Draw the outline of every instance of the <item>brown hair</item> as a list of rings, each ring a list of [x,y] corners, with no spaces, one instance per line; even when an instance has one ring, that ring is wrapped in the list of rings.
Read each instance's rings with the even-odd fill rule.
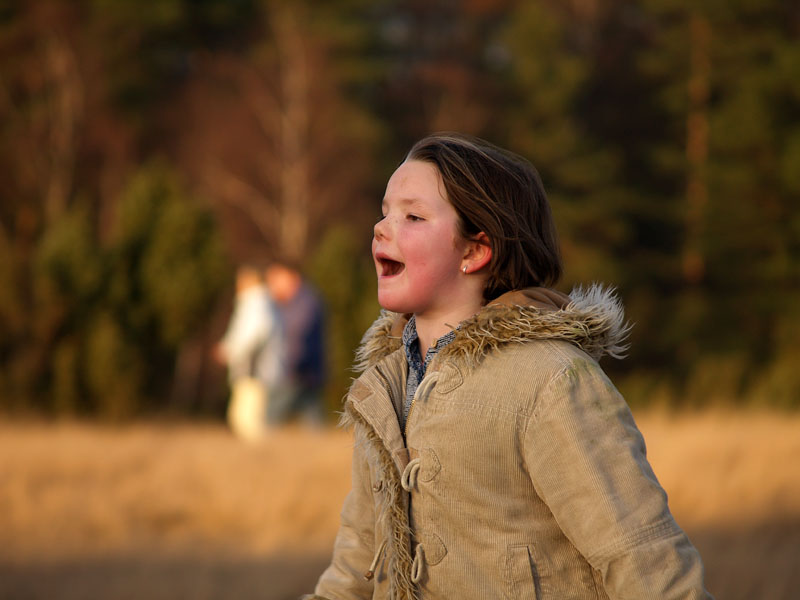
[[[492,256],[489,266],[490,274],[484,294],[484,299],[491,300],[505,292],[532,286],[553,286],[561,276],[562,266],[556,230],[551,211],[539,174],[529,161],[481,139],[456,133],[437,133],[420,140],[411,149],[405,159],[427,162],[436,166],[440,174],[449,200],[458,214],[461,235],[469,240],[482,231],[490,238]]]

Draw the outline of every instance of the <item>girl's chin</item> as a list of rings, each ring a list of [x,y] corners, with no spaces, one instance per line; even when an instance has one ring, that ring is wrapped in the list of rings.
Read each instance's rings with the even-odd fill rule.
[[[394,298],[389,294],[381,294],[379,291],[378,296],[378,302],[381,307],[382,308],[389,311],[404,314],[413,312],[413,309],[410,309],[409,305],[401,300]]]
[[[388,311],[404,314],[410,311],[403,310],[402,305],[390,302],[384,302],[379,299],[378,302],[381,308]]]

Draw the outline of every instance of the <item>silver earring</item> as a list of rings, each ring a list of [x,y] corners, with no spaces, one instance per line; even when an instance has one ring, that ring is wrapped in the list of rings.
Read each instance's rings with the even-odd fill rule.
[[[465,275],[467,274],[467,266],[465,265],[462,270]]]

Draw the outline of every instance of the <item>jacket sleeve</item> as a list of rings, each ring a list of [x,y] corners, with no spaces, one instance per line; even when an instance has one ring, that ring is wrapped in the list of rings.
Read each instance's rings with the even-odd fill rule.
[[[331,600],[349,600],[372,598],[373,583],[364,577],[373,557],[374,547],[374,528],[375,518],[369,471],[363,445],[367,443],[356,426],[352,468],[352,488],[345,500],[341,514],[341,522],[334,546],[332,562],[320,578],[315,590],[315,596],[310,597]]]
[[[588,359],[577,359],[549,383],[539,398],[525,437],[525,459],[537,492],[547,504],[562,531],[600,575],[607,593],[613,599],[705,599],[711,597],[704,588],[702,564],[698,553],[670,514],[666,495],[647,461],[644,441],[624,400],[597,364]]]

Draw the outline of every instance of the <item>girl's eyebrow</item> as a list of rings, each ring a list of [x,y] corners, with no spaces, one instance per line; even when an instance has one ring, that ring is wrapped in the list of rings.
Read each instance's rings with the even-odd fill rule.
[[[397,205],[398,204],[403,207],[417,205],[422,201],[418,198],[401,198],[394,201]],[[389,201],[385,196],[382,200],[381,207],[385,208]]]

